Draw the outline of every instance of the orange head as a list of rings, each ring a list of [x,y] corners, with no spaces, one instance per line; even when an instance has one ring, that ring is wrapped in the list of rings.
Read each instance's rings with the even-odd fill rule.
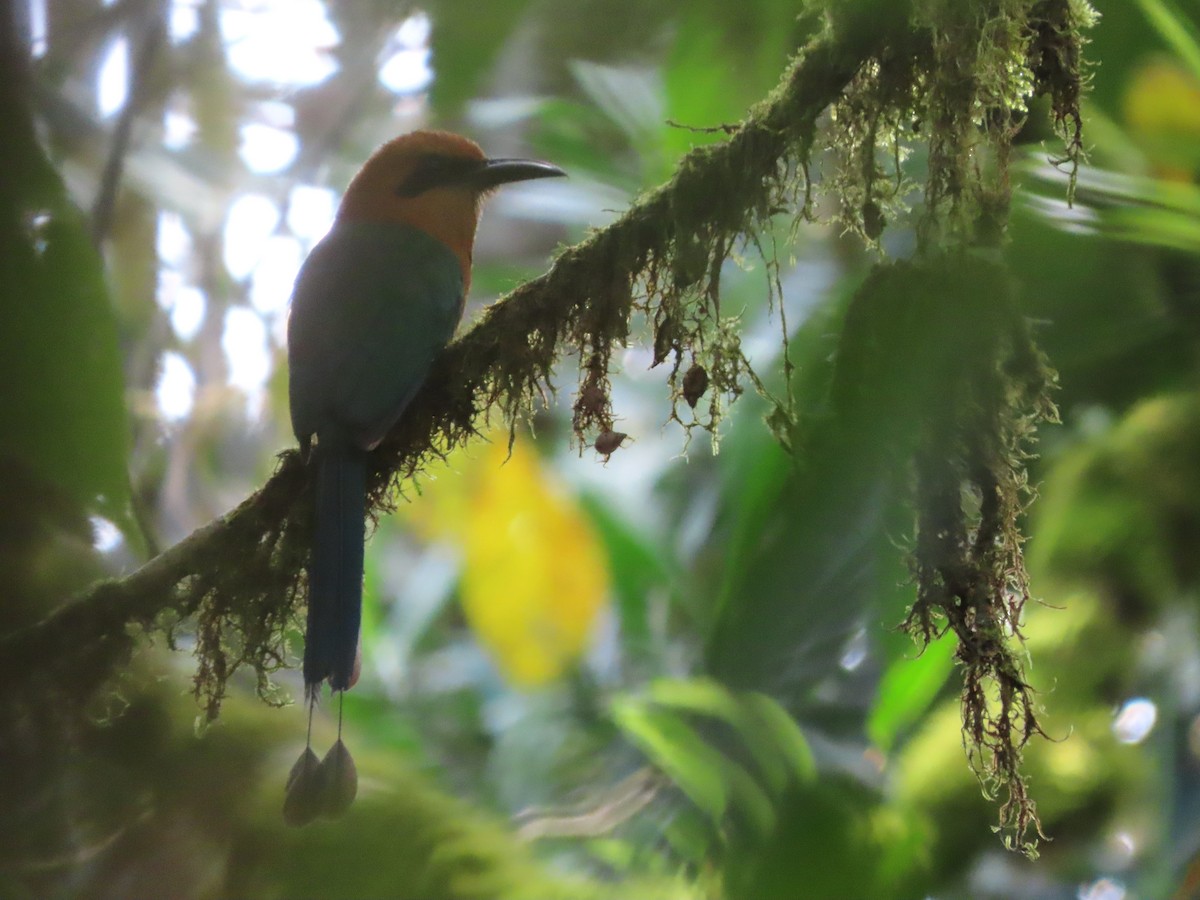
[[[493,189],[505,183],[566,174],[560,169],[547,163],[518,159],[488,159],[478,145],[462,136],[440,131],[416,131],[386,142],[367,161],[348,186],[337,214],[338,220],[406,224],[423,230],[453,249],[463,269],[464,286],[469,284],[473,244],[482,199]]]

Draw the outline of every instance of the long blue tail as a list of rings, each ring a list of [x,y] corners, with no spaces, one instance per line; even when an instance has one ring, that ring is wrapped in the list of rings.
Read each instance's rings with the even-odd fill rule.
[[[365,512],[366,452],[356,447],[318,441],[315,450],[317,473],[312,554],[309,572],[308,609],[303,670],[306,689],[311,694],[317,691],[322,680],[328,678],[333,690],[345,690],[350,687],[357,649],[361,618]]]

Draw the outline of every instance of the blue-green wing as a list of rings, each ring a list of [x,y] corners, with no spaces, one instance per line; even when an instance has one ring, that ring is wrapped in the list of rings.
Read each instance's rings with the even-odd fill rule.
[[[436,355],[452,337],[462,310],[463,283],[458,260],[450,249],[421,230],[405,226],[367,223],[339,223],[312,251],[297,277],[288,329],[291,410],[294,432],[303,440],[318,432],[326,437],[346,438],[365,448],[376,444],[399,418],[423,382]]]

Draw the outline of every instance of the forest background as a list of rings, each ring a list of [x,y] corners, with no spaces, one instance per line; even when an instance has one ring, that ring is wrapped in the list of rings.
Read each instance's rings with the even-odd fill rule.
[[[3,5],[0,267],[0,722],[0,894],[6,897],[860,897],[1200,897],[1200,569],[1200,391],[1200,12],[1162,0],[912,2],[433,2],[426,4],[248,0],[40,0]],[[465,132],[492,154],[545,157],[571,176],[501,193],[484,214],[461,348],[438,374],[476,400],[432,392],[376,473],[383,505],[368,547],[362,683],[345,697],[344,729],[359,768],[360,797],[343,819],[288,830],[280,813],[288,768],[305,741],[299,677],[304,474],[289,450],[284,334],[291,281],[354,170],[382,140],[422,126]],[[546,279],[483,312],[573,244]],[[323,705],[313,729],[324,746],[337,729],[336,706]]]

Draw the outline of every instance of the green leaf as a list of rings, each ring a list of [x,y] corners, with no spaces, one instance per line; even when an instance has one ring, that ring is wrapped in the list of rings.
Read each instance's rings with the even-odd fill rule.
[[[668,776],[690,800],[715,822],[719,822],[727,811],[729,796],[726,779],[725,761],[721,754],[704,741],[684,719],[673,712],[651,708],[640,700],[626,697],[616,699],[610,707],[614,721],[634,744],[639,747],[651,762]]]
[[[892,660],[882,676],[877,697],[867,722],[867,732],[873,742],[885,752],[891,749],[900,733],[916,722],[934,701],[953,670],[956,642],[951,636],[945,636],[929,645],[921,655],[915,659],[899,658]]]
[[[770,791],[780,796],[790,784],[811,780],[815,769],[809,748],[794,720],[777,703],[764,695],[735,693],[712,679],[697,678],[682,680],[661,679],[652,684],[644,698],[623,701],[617,721],[649,755],[695,801],[695,797],[688,785],[695,781],[689,769],[682,783],[674,774],[680,768],[678,760],[666,765],[663,756],[690,754],[697,762],[718,775],[726,796],[720,803],[710,802],[703,786],[697,805],[717,819],[714,809],[726,807],[740,815],[745,825],[760,837],[770,833],[776,821],[775,802],[756,777],[735,759],[715,749],[680,716],[681,712],[719,721],[733,730],[741,739]],[[677,741],[669,750],[662,750],[669,741]]]
[[[595,107],[603,111],[634,148],[645,154],[654,152],[659,145],[658,137],[665,114],[661,77],[655,70],[604,65],[583,60],[571,60],[568,65],[573,77]]]
[[[509,35],[524,19],[524,11],[530,4],[529,0],[497,0],[483,4],[468,2],[464,0],[447,0],[432,9],[433,27],[431,34],[433,55],[432,63],[437,76],[431,88],[433,106],[445,116],[454,117],[470,101],[485,92],[486,78],[496,64],[496,58],[503,50]]]
[[[764,0],[748,4],[680,4],[672,45],[663,71],[668,118],[686,127],[669,129],[664,138],[671,160],[697,145],[724,140],[728,137],[722,130],[696,132],[690,128],[712,128],[741,121],[748,108],[778,83],[779,71],[795,48],[804,44],[804,30],[797,21],[798,4],[787,0]]]
[[[731,810],[739,814],[747,827],[759,839],[764,839],[773,832],[776,822],[775,804],[752,775],[742,766],[725,756],[721,756],[721,771],[730,792]]]
[[[702,863],[710,860],[713,841],[712,829],[701,815],[690,809],[681,809],[678,814],[673,815],[662,828],[662,836],[675,854],[680,858],[698,863]]]
[[[1077,199],[1097,209],[1115,206],[1159,207],[1186,215],[1200,216],[1200,186],[1142,175],[1137,175],[1084,166],[1079,169],[1077,180]],[[1044,185],[1052,194],[1061,191],[1064,177],[1060,173],[1041,164],[1031,164],[1023,167],[1024,174]],[[1080,225],[1079,216],[1069,218],[1063,208],[1026,204],[1051,221]]]
[[[607,549],[621,626],[621,638],[628,650],[638,655],[658,654],[651,638],[647,597],[656,590],[670,590],[678,576],[671,570],[668,555],[656,546],[648,536],[640,533],[612,511],[603,499],[591,493],[582,495],[581,504]]]
[[[814,782],[817,772],[815,759],[810,746],[798,724],[790,713],[774,699],[762,693],[749,693],[742,695],[743,701],[762,729],[762,734],[772,742],[777,750],[787,762],[788,768],[795,780],[803,784]]]
[[[1193,215],[1162,209],[1136,208],[1115,209],[1104,216],[1104,230],[1116,239],[1200,254],[1200,218]]]
[[[12,457],[45,482],[56,486],[85,510],[106,516],[130,535],[136,533],[129,510],[129,486],[127,470],[128,427],[124,404],[124,387],[116,325],[109,300],[101,258],[92,245],[82,216],[68,204],[61,184],[51,171],[45,179],[24,184],[11,206],[0,210],[4,249],[0,277],[0,381],[0,456]]]
[[[787,760],[780,752],[780,748],[764,738],[762,727],[756,712],[743,696],[735,694],[714,680],[695,678],[684,680],[660,679],[651,685],[647,696],[652,702],[679,710],[710,717],[725,723],[737,733],[752,756],[768,787],[776,794],[785,788],[791,777]]]
[[[697,806],[719,825],[726,811],[735,815],[758,837],[764,837],[772,831],[776,819],[775,804],[757,780],[744,766],[715,748],[674,711],[655,709],[655,704],[676,705],[685,710],[714,716],[733,725],[755,752],[756,759],[770,758],[777,752],[754,735],[752,718],[739,712],[739,698],[713,682],[695,681],[661,681],[652,687],[649,698],[624,701],[619,714],[613,711],[618,723],[661,770],[669,776]],[[782,761],[777,758],[767,764],[779,772],[780,790],[786,777]]]

